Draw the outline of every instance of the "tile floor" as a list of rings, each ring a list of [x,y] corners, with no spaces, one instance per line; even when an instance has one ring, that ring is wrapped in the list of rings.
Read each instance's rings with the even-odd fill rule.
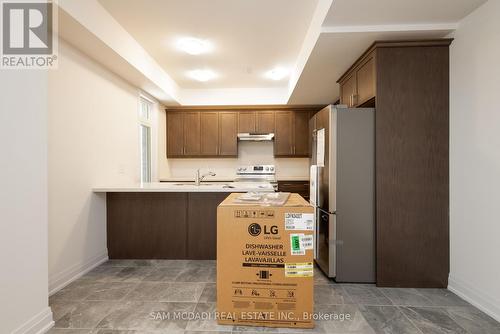
[[[225,326],[217,325],[215,320],[160,319],[168,311],[210,312],[215,310],[216,292],[216,270],[214,261],[162,260],[110,260],[50,297],[50,305],[54,314],[55,326],[49,333],[88,334],[193,333],[245,333],[260,332],[283,333],[393,333],[397,334],[422,333],[500,333],[500,324],[447,290],[435,289],[406,289],[378,288],[373,285],[337,284],[327,279],[318,269],[315,273],[315,311],[343,316],[344,320],[317,321],[315,329],[307,330]]]

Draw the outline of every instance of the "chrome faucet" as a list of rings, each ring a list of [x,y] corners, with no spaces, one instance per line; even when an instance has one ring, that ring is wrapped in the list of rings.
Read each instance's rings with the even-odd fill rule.
[[[196,186],[200,186],[201,183],[205,177],[210,176],[216,176],[216,173],[210,171],[207,173],[200,176],[200,169],[198,169],[196,173],[195,180],[195,182]]]

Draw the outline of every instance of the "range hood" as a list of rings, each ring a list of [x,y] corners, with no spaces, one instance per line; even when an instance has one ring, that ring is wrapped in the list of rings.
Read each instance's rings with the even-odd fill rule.
[[[237,137],[239,141],[272,141],[274,137],[274,133],[239,133],[238,132]]]

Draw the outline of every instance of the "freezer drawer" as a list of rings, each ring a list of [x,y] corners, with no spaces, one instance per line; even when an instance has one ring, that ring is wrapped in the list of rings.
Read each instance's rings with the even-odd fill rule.
[[[336,273],[336,265],[335,261],[336,257],[335,224],[335,214],[329,213],[317,208],[316,213],[316,249],[317,247],[316,256],[316,262],[321,270],[329,277],[335,277]]]

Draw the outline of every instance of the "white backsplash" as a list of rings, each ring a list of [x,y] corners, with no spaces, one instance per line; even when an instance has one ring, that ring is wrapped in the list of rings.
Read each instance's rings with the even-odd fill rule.
[[[309,158],[275,158],[273,155],[273,142],[239,142],[238,147],[238,158],[186,159],[167,159],[165,164],[159,172],[159,179],[178,178],[193,178],[198,168],[201,168],[203,172],[210,170],[216,173],[217,177],[224,178],[234,178],[236,169],[240,165],[267,164],[274,164],[276,167],[276,173],[278,178],[291,177],[308,178],[309,170]]]

